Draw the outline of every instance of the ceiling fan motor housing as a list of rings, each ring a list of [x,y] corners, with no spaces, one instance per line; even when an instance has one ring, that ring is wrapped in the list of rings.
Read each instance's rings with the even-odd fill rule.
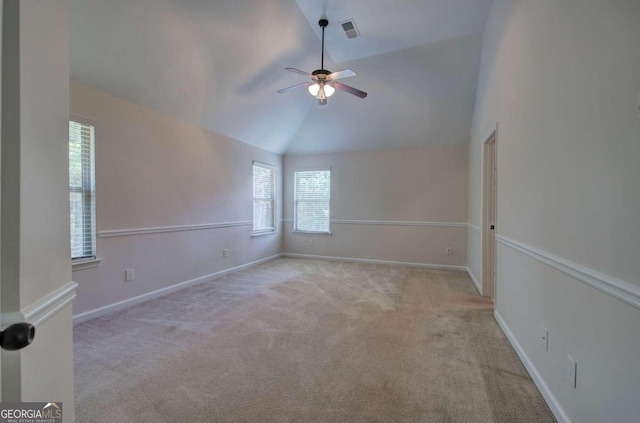
[[[327,76],[331,74],[331,72],[327,70],[323,69],[319,69],[312,72],[312,76],[317,77],[314,79],[323,80],[327,79]]]

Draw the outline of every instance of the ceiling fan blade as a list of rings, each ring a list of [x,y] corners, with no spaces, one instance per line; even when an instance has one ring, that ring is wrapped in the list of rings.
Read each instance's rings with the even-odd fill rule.
[[[332,85],[337,89],[351,94],[361,98],[366,98],[368,94],[365,92],[347,85],[343,84],[339,82],[333,82]]]
[[[286,67],[285,70],[299,74],[307,77],[311,77],[311,74],[308,73],[298,69],[290,67]]]
[[[304,83],[297,84],[292,86],[281,89],[276,92],[278,93],[284,93],[300,88],[309,86],[309,84],[308,82],[304,82]]]
[[[335,80],[349,77],[356,76],[356,72],[348,68],[343,70],[331,73],[332,74],[328,75],[328,79]]]

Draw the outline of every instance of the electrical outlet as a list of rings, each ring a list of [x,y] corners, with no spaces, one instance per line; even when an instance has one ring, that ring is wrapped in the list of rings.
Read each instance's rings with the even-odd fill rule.
[[[314,246],[314,239],[310,239],[309,242],[309,246],[312,247]]]
[[[451,247],[447,247],[446,250],[446,255],[452,255],[453,253],[452,254],[452,249]]]
[[[542,339],[543,345],[545,351],[548,351],[548,331],[543,325],[541,332]]]
[[[223,258],[228,258],[229,256],[229,250],[226,248],[224,248],[222,254],[223,252]]]
[[[126,282],[130,282],[134,280],[134,269],[126,269],[125,274],[125,280]]]
[[[568,354],[567,359],[567,378],[569,381],[572,387],[575,389],[577,385],[576,383],[577,371],[577,364],[575,360],[570,356]]]

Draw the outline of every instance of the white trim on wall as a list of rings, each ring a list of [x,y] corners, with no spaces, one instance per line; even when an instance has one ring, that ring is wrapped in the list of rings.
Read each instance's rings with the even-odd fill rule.
[[[100,266],[103,259],[101,258],[94,258],[92,259],[76,261],[72,261],[72,271],[78,271],[98,267]]]
[[[478,233],[480,234],[481,232],[481,228],[470,223],[467,224],[468,229]]]
[[[126,236],[141,235],[163,233],[187,231],[202,230],[225,228],[245,226],[252,226],[253,222],[251,221],[238,221],[236,222],[213,223],[203,224],[198,224],[174,226],[153,227],[113,230],[98,231],[98,238],[106,238]]]
[[[330,261],[349,262],[355,262],[373,264],[394,265],[411,267],[446,270],[466,271],[468,267],[464,266],[446,265],[436,264],[420,263],[404,262],[369,259],[358,258],[340,257],[328,256],[288,253],[283,253],[282,257]]]
[[[466,271],[476,288],[480,296],[481,294],[482,296],[482,291],[481,286],[479,282],[471,270],[467,265],[466,270]]]
[[[37,301],[21,310],[20,312],[4,313],[0,316],[0,323],[3,328],[11,324],[21,322],[26,322],[38,327],[68,305],[70,305],[76,296],[77,283],[73,282],[69,282],[56,290],[46,295]]]
[[[497,235],[496,238],[499,243],[520,252],[569,276],[631,305],[640,308],[640,288],[620,280],[585,267],[523,243],[511,239],[506,237]]]
[[[465,227],[468,225],[466,223],[456,222],[434,222],[412,221],[392,221],[370,220],[331,220],[331,224],[339,224],[362,225],[378,225],[401,226],[423,226],[446,227]]]
[[[507,339],[513,347],[534,382],[557,420],[560,423],[571,423],[571,421],[550,389],[543,379],[534,365],[505,322],[500,315],[497,310],[494,310],[494,317],[504,333]]]
[[[26,321],[37,327],[68,305],[71,304],[76,296],[76,289],[78,285],[76,282],[69,282],[58,289],[47,295],[24,309],[22,313]]]
[[[358,225],[398,226],[410,226],[443,227],[462,227],[466,228],[468,224],[461,222],[436,222],[414,221],[398,221],[376,220],[354,220],[334,219],[330,220],[330,224]],[[283,219],[283,222],[288,223],[292,223],[294,219]]]
[[[130,298],[92,310],[81,313],[73,316],[73,325],[85,322],[92,319],[127,308],[134,305],[151,300],[188,287],[196,284],[220,277],[233,272],[251,267],[280,258],[282,254],[277,254],[272,256],[257,260],[189,280],[185,281],[163,288],[134,297]]]

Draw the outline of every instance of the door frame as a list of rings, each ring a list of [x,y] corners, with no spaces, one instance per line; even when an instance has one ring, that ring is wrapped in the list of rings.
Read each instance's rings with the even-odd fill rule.
[[[497,211],[497,134],[498,130],[496,124],[496,128],[486,140],[483,144],[482,195],[482,296],[493,298],[495,305],[496,283],[497,250],[496,245]]]
[[[69,203],[68,138],[69,104],[68,15],[67,0],[51,0],[44,2],[25,2],[18,0],[1,0],[1,14],[0,112],[2,116],[0,131],[0,256],[2,263],[0,274],[0,323],[3,328],[14,323],[28,322],[37,328],[33,344],[23,351],[0,351],[0,401],[10,403],[43,401],[64,403],[64,422],[75,422],[73,374],[73,347],[72,304],[77,284],[72,281],[69,235]],[[39,215],[36,207],[47,202],[46,220]],[[40,36],[34,38],[27,30],[37,28]]]

